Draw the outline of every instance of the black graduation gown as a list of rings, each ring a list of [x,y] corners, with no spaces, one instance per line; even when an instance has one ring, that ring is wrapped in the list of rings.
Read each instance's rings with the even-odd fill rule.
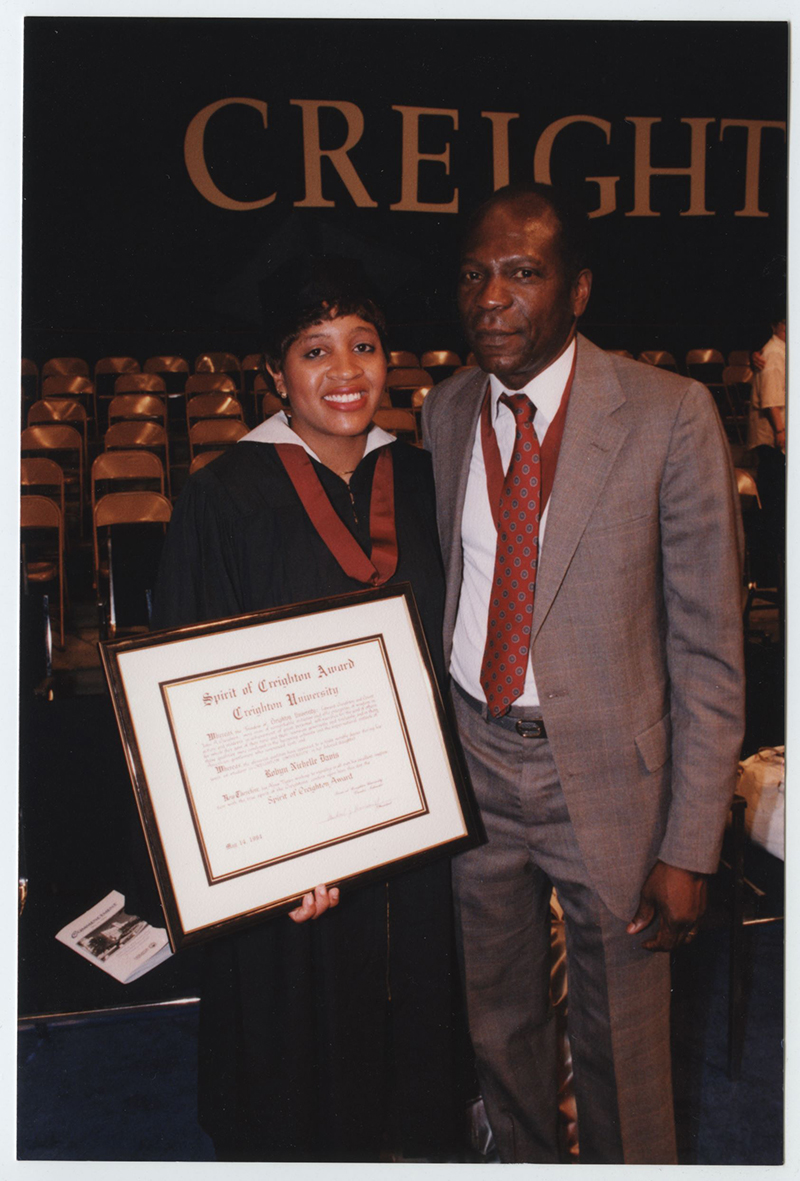
[[[296,925],[283,914],[207,945],[200,1022],[200,1119],[222,1158],[261,1160],[376,1160],[385,1148],[416,1158],[452,1153],[464,1097],[460,1081],[463,1047],[453,942],[448,858],[367,886],[342,889],[340,905],[317,922]],[[153,626],[177,626],[360,589],[360,585],[344,574],[312,525],[271,443],[242,442],[192,478],[176,506],[167,536],[156,597]],[[392,445],[399,561],[394,581],[411,581],[439,674],[444,584],[436,528],[432,473],[428,454],[399,442]],[[348,485],[323,465],[311,461],[339,515],[369,553],[369,498],[378,450],[364,457]]]

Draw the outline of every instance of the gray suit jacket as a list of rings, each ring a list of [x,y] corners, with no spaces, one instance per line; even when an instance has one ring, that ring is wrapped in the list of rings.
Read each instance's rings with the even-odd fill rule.
[[[540,561],[533,618],[532,659],[548,735],[580,847],[599,894],[618,917],[632,918],[644,879],[656,859],[697,872],[715,872],[744,729],[743,654],[741,619],[741,527],[738,501],[726,439],[710,395],[703,386],[646,365],[607,354],[579,336],[577,362]],[[448,665],[462,580],[461,522],[471,453],[488,376],[478,369],[457,375],[437,386],[424,403],[423,431],[434,462],[440,535],[448,583],[444,638]]]

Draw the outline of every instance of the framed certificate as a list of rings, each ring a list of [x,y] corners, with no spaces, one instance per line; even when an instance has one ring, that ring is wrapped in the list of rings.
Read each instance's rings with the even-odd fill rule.
[[[475,844],[475,819],[410,586],[399,585],[104,643],[100,647],[173,950],[296,905],[300,897],[320,883],[346,885],[397,871],[421,859],[462,850]]]

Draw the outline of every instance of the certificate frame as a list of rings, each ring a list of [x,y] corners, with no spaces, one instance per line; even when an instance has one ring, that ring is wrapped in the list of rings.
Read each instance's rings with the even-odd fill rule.
[[[347,888],[396,873],[439,856],[461,852],[478,843],[480,826],[460,752],[437,681],[411,585],[404,583],[100,643],[100,650],[171,945],[176,950],[293,908],[304,894],[322,882]]]

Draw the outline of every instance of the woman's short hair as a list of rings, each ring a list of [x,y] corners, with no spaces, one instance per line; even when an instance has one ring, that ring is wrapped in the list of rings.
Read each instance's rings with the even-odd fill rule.
[[[266,359],[274,369],[281,368],[289,348],[305,329],[324,320],[355,314],[375,327],[384,351],[388,353],[386,320],[377,301],[374,286],[370,281],[362,264],[357,260],[334,255],[309,256],[290,258],[261,282],[259,289],[263,321],[263,350]]]

